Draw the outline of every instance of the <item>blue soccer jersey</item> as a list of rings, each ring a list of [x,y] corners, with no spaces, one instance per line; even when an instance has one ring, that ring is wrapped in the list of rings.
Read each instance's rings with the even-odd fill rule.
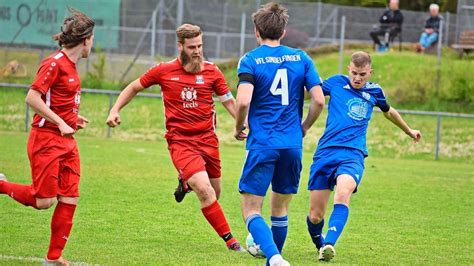
[[[261,45],[243,56],[239,61],[238,74],[251,74],[254,80],[254,88],[248,118],[250,130],[247,141],[247,150],[258,149],[273,149],[302,148],[302,132],[301,125],[304,96],[304,87],[308,90],[317,85],[321,85],[321,80],[311,59],[304,51],[281,45],[274,47],[266,45]]]
[[[324,81],[322,86],[324,95],[329,95],[328,114],[325,132],[319,141],[317,151],[330,147],[344,147],[357,149],[363,152],[364,156],[368,155],[366,144],[366,136],[368,124],[372,114],[374,106],[378,106],[382,111],[387,112],[390,108],[381,87],[375,83],[367,82],[362,89],[355,89],[351,86],[349,78],[344,75],[335,75]]]

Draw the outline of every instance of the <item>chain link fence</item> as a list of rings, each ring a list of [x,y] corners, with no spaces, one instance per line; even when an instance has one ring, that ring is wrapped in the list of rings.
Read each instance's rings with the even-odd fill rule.
[[[200,25],[204,32],[204,52],[206,57],[211,60],[238,58],[244,53],[256,47],[253,25],[251,15],[260,5],[269,1],[251,0],[232,1],[228,0],[145,0],[141,1],[123,0],[89,0],[75,1],[33,0],[23,3],[13,0],[4,0],[0,5],[0,28],[7,29],[0,38],[0,49],[4,50],[0,58],[0,68],[12,60],[17,59],[15,51],[19,49],[23,51],[30,50],[39,56],[35,65],[45,56],[57,49],[57,45],[49,36],[59,31],[59,26],[66,13],[66,2],[72,5],[76,3],[78,8],[94,17],[97,22],[95,33],[95,47],[102,51],[107,62],[107,78],[114,80],[127,80],[140,74],[158,61],[176,56],[175,28],[185,22]],[[295,47],[307,48],[327,44],[338,44],[340,37],[342,16],[346,18],[344,41],[372,44],[369,33],[378,23],[379,18],[383,12],[384,8],[365,8],[318,3],[302,3],[290,2],[283,4],[289,9],[290,19],[284,44]],[[443,13],[444,21],[443,44],[448,45],[456,42],[461,31],[474,28],[474,0],[459,0],[458,14]],[[404,16],[403,31],[403,42],[410,43],[417,42],[429,13],[401,10]],[[79,65],[80,74],[90,71],[99,58],[100,53],[93,53],[89,59]]]

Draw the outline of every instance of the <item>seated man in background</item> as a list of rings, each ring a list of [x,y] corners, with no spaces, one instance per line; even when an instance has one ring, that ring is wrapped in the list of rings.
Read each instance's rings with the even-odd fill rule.
[[[438,40],[439,32],[440,25],[442,18],[439,14],[439,6],[436,4],[431,4],[429,8],[430,13],[430,17],[426,21],[424,31],[421,35],[418,43],[416,47],[416,51],[423,53],[425,49],[431,46]]]
[[[399,0],[390,0],[389,5],[389,9],[386,10],[379,19],[380,25],[379,27],[375,27],[370,33],[370,35],[374,42],[377,46],[379,52],[383,52],[387,50],[389,45],[390,40],[391,40],[401,32],[401,28],[403,21],[403,16],[399,8]],[[385,36],[388,34],[387,38],[385,38],[385,42],[386,43],[382,44],[378,36]]]

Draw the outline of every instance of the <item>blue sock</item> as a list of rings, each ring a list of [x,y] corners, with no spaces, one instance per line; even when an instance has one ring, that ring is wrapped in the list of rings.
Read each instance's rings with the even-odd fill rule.
[[[324,224],[324,219],[319,222],[318,224],[313,224],[310,220],[308,216],[307,218],[307,225],[308,231],[313,242],[318,250],[323,246],[324,239],[322,235],[322,231]]]
[[[263,218],[257,214],[253,215],[249,216],[246,220],[247,227],[254,239],[255,243],[259,244],[260,248],[267,258],[267,262],[273,255],[280,254],[277,248],[273,239],[272,233],[270,229]]]
[[[348,207],[342,204],[335,204],[334,209],[329,220],[328,227],[328,232],[325,239],[324,244],[330,244],[334,246],[336,242],[343,230],[348,218],[349,211]]]
[[[273,239],[280,253],[281,253],[285,242],[288,230],[288,216],[286,215],[278,217],[274,216],[270,216],[272,224],[271,229],[273,235]]]

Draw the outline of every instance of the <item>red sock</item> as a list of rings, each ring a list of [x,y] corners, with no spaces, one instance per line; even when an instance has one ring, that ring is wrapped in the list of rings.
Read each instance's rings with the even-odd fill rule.
[[[16,201],[26,206],[31,206],[37,209],[36,204],[36,199],[31,192],[31,186],[29,185],[24,185],[12,183],[5,181],[0,181],[0,194],[6,194]]]
[[[76,207],[76,205],[66,203],[59,201],[55,209],[54,213],[52,217],[51,226],[51,235],[50,244],[47,256],[48,260],[55,260],[61,257],[62,252],[67,242],[73,223],[73,218]]]
[[[218,234],[221,237],[227,234],[231,231],[223,212],[222,209],[217,200],[215,202],[210,205],[206,207],[201,209],[203,214],[207,220]]]

